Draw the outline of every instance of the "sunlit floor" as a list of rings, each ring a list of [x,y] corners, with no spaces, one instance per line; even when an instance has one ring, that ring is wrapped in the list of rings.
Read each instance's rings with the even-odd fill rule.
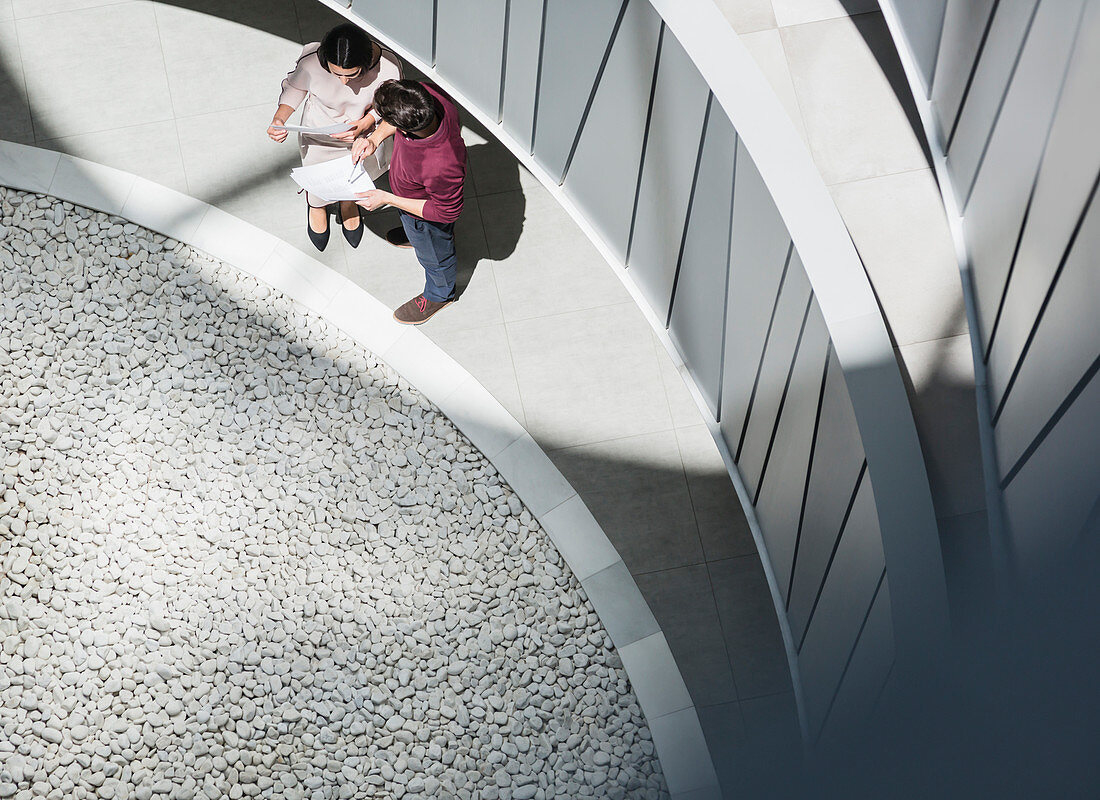
[[[0,397],[4,488],[0,535],[0,796],[60,791],[62,797],[286,797],[668,797],[647,727],[611,641],[579,584],[549,539],[485,458],[413,387],[318,317],[274,294],[255,279],[124,221],[47,198],[0,190],[6,236],[0,330],[5,352]]]
[[[529,431],[579,493],[628,565],[666,636],[697,707],[717,764],[753,763],[752,742],[795,742],[798,736],[790,678],[774,610],[755,548],[719,455],[688,392],[634,303],[597,251],[546,191],[497,143],[471,121],[466,130],[470,161],[466,207],[457,228],[462,299],[423,327],[424,332],[475,376]],[[53,148],[138,174],[211,203],[269,231],[347,276],[392,307],[416,294],[423,276],[411,254],[394,250],[370,233],[355,251],[335,231],[326,252],[317,254],[304,235],[305,204],[287,175],[298,159],[293,143],[277,145],[265,137],[282,78],[306,41],[314,41],[336,21],[313,0],[50,0],[0,0],[0,137]],[[383,215],[369,222],[379,232],[394,222]]]

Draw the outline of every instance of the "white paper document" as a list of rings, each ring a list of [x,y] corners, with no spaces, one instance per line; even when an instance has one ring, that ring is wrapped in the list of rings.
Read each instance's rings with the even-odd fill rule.
[[[364,169],[364,162],[354,165],[350,155],[313,165],[292,169],[291,177],[301,188],[329,202],[358,199],[355,195],[374,189],[375,185]]]
[[[284,124],[285,125],[272,125],[271,127],[277,130],[282,130],[318,135],[330,135],[345,132],[351,130],[354,126],[347,124],[342,124],[338,123],[326,126],[314,127]]]

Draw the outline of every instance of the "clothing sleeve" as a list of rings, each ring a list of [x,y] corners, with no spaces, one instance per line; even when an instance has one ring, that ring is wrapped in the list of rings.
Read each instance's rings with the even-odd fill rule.
[[[424,188],[428,196],[423,209],[423,218],[434,222],[445,223],[455,222],[463,208],[463,188],[465,173],[465,153],[461,152],[445,169],[435,172],[425,180]]]
[[[309,76],[306,65],[307,56],[311,48],[306,46],[295,67],[282,82],[278,104],[289,106],[296,109],[307,96],[309,89]]]

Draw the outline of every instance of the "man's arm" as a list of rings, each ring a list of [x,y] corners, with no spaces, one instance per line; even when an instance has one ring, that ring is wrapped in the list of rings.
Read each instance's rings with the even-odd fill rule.
[[[384,140],[395,134],[396,128],[382,119],[368,137],[357,138],[353,143],[352,152],[353,163],[358,163],[362,158],[372,155]]]
[[[423,211],[427,200],[401,197],[382,190],[375,189],[359,195],[360,199],[355,201],[369,211],[373,211],[385,205],[389,205],[423,219]]]

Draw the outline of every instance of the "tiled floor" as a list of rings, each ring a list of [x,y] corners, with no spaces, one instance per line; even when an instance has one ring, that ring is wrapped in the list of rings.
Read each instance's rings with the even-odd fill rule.
[[[620,553],[664,631],[696,704],[704,709],[711,749],[720,754],[739,744],[728,732],[780,732],[790,753],[798,734],[790,683],[773,607],[748,529],[721,459],[680,377],[625,290],[595,248],[545,190],[472,120],[465,131],[470,157],[466,207],[458,228],[462,300],[422,329],[476,377],[527,429],[575,487]],[[294,144],[272,144],[263,133],[274,109],[279,82],[301,48],[335,22],[314,0],[0,0],[0,137],[60,150],[137,174],[223,208],[315,256],[304,234],[304,205],[286,174],[298,159]],[[395,250],[370,233],[355,251],[335,232],[321,260],[393,307],[419,291],[423,277],[411,253]],[[369,220],[371,229],[382,233],[396,221],[391,211]]]

